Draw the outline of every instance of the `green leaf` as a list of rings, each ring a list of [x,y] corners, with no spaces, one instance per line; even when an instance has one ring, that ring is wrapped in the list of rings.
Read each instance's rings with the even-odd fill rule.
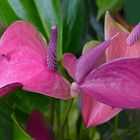
[[[47,114],[50,111],[48,111],[50,108],[51,105],[50,101],[51,103],[50,97],[36,93],[30,92],[25,91],[21,89],[17,89],[19,90],[12,91],[14,92],[12,93],[16,99],[14,102],[15,102],[15,106],[20,110],[26,113],[29,113],[33,111],[31,110],[37,109],[41,110]]]
[[[13,133],[12,120],[6,115],[1,111],[0,112],[0,121],[1,119],[0,124],[0,138],[3,140],[13,140]]]
[[[21,20],[22,19],[32,23],[33,24],[41,31],[44,36],[48,39],[46,33],[45,34],[45,29],[43,27],[42,20],[41,22],[40,16],[38,12],[35,4],[33,0],[8,0],[8,1],[10,5],[13,9],[14,11],[18,16],[18,18],[19,16]]]
[[[11,116],[13,120],[14,126],[14,140],[32,140],[32,139],[20,126],[16,120],[14,114],[11,115]]]
[[[10,6],[7,0],[0,0],[0,20],[3,21],[4,24],[8,26],[10,24],[14,21],[18,20],[19,19],[15,12],[13,10]]]
[[[3,140],[13,140],[13,123],[11,118],[10,115],[12,111],[12,106],[10,106],[10,104],[7,99],[7,97],[3,97],[5,98],[1,98],[0,101],[0,139]]]
[[[0,110],[0,139],[3,140],[13,140],[13,131],[12,122],[10,118],[2,112]]]
[[[82,51],[83,44],[82,40],[85,35],[85,26],[86,22],[85,15],[86,11],[85,4],[84,0],[67,0],[63,2],[63,46],[64,52],[71,52],[77,54],[81,53]]]
[[[0,20],[0,37],[6,29],[6,28]]]
[[[137,24],[140,20],[140,13],[139,15],[140,11],[140,1],[138,0],[132,1],[134,0],[124,0],[124,16],[127,22],[131,24]]]
[[[41,20],[47,35],[48,36],[50,36],[50,32],[51,26],[56,25],[58,29],[58,41],[57,56],[57,60],[59,61],[61,60],[62,52],[62,22],[61,5],[60,0],[33,0],[36,6]]]
[[[97,5],[99,9],[98,8],[97,20],[99,20],[101,16],[105,13],[106,10],[110,10],[114,12],[115,12],[121,9],[122,5],[123,5],[123,1],[121,0],[103,0],[105,1],[101,0],[96,0]]]

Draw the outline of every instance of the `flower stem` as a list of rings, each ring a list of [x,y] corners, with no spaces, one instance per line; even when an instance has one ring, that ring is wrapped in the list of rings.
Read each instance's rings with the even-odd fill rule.
[[[73,99],[69,101],[67,105],[66,103],[65,110],[65,112],[62,119],[61,125],[56,134],[56,138],[59,139],[63,133],[63,131],[65,124],[67,120],[67,118],[69,114],[73,101]]]
[[[114,126],[113,131],[114,135],[113,136],[113,140],[117,140],[116,133],[117,127],[118,129],[119,116],[118,114],[115,118]]]
[[[53,129],[54,119],[55,107],[55,99],[52,99],[51,104],[51,109],[50,118],[50,122]]]

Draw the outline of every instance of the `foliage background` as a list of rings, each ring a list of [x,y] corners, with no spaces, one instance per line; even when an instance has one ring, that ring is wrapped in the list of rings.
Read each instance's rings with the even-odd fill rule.
[[[30,22],[37,27],[39,31],[43,34],[48,42],[50,34],[50,27],[55,24],[58,28],[59,32],[58,37],[58,53],[57,57],[59,70],[70,80],[71,80],[67,74],[64,70],[61,65],[61,58],[63,53],[68,52],[72,52],[78,57],[80,56],[83,47],[86,42],[92,40],[98,40],[102,41],[104,37],[104,33],[103,29],[104,23],[104,15],[106,10],[110,10],[111,14],[115,17],[115,15],[119,13],[121,17],[125,19],[127,23],[133,25],[137,24],[140,20],[140,7],[139,9],[140,1],[138,0],[93,0],[0,0],[0,33],[1,35],[8,26],[15,21],[22,19]],[[70,101],[62,101],[50,98],[46,96],[40,95],[36,93],[26,92],[20,89],[19,89],[8,95],[0,99],[0,140],[31,140],[30,136],[24,132],[26,125],[29,113],[34,109],[38,109],[43,111],[55,134],[59,131],[60,126],[62,125],[62,121],[65,115],[64,112],[67,107],[70,103]],[[94,127],[88,129],[84,126],[80,112],[80,99],[75,98],[68,116],[64,125],[61,133],[58,138],[62,140],[86,140],[140,140],[140,127],[139,123],[140,119],[140,110],[127,110],[123,111],[117,116],[110,121],[100,126]]]

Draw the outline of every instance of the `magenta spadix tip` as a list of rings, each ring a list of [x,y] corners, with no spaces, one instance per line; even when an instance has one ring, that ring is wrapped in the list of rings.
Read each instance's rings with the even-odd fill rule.
[[[131,32],[127,38],[127,41],[126,39],[127,44],[131,46],[135,44],[135,43],[138,39],[140,35],[140,24],[139,22]]]
[[[51,27],[50,39],[48,47],[47,63],[47,67],[52,70],[55,70],[56,68],[56,54],[57,40],[57,28],[55,25]]]

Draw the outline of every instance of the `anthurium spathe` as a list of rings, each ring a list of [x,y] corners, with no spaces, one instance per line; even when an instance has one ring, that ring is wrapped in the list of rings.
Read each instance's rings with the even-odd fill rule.
[[[56,69],[56,54],[57,34],[57,30],[55,26],[52,27],[51,32],[49,45],[47,46],[46,42],[42,35],[29,23],[25,21],[18,21],[14,23],[13,23],[5,32],[1,38],[0,43],[0,61],[1,65],[0,70],[0,96],[2,96],[6,94],[17,87],[21,87],[25,90],[29,91],[36,92],[50,96],[63,99],[69,99],[70,95],[69,82],[61,76],[61,75]]]
[[[110,39],[106,41],[98,46],[92,49],[91,49],[82,55],[77,61],[73,62],[75,58],[72,54],[65,54],[62,62],[64,66],[73,77],[75,81],[72,85],[71,89],[72,91],[72,95],[76,95],[73,93],[76,93],[80,91],[82,94],[83,98],[87,96],[87,102],[90,101],[92,108],[96,105],[98,106],[96,102],[96,100],[111,106],[108,106],[106,106],[99,104],[104,110],[105,115],[103,114],[105,118],[102,117],[98,114],[101,118],[96,122],[92,124],[88,121],[89,125],[94,125],[102,123],[106,121],[115,115],[120,111],[120,109],[117,108],[132,108],[140,107],[140,90],[139,86],[140,82],[140,71],[137,69],[140,69],[140,58],[116,59],[118,60],[111,61],[110,63],[106,63],[96,67],[96,62],[104,51],[105,51],[105,49],[112,41],[116,39],[115,37],[114,39]],[[74,70],[67,62],[68,58],[72,60],[73,61],[69,63],[74,65]],[[84,113],[88,113],[89,111],[85,109],[84,108],[84,103],[82,107],[83,111],[83,119],[84,117]],[[111,107],[119,107],[114,109],[116,110],[111,110]],[[89,126],[88,124],[85,125]],[[109,113],[106,112],[109,111]]]
[[[106,54],[106,56],[104,55],[99,59],[95,65],[98,65],[106,62],[105,56],[106,58],[107,56],[107,61],[110,61],[117,58],[124,57],[128,57],[139,56],[138,51],[136,51],[140,48],[136,45],[137,46],[133,48],[129,47],[128,43],[126,43],[126,38],[128,38],[128,32],[125,28],[118,24],[113,20],[109,14],[109,12],[106,13],[105,22],[105,38],[107,39],[111,37],[117,33],[119,33],[119,35],[113,40],[112,41],[107,49]],[[90,126],[101,124],[107,121],[113,117],[121,111],[121,109],[112,107],[104,104],[98,101],[93,98],[91,98],[91,96],[83,94],[82,97],[82,113],[85,124],[89,127]],[[74,60],[74,56],[72,59],[72,55],[70,56],[69,54],[69,58],[67,62],[65,63],[70,63],[69,68],[71,68],[72,70],[72,65]],[[95,46],[95,42],[93,42],[92,45],[92,47]],[[74,69],[75,66],[74,64],[73,69]],[[91,42],[90,41],[90,45],[91,47]],[[71,74],[71,71],[68,72]],[[65,55],[65,59],[67,58]],[[72,60],[71,61],[71,62],[68,61]],[[69,64],[64,65],[66,66],[67,65]],[[74,92],[71,93],[74,94]],[[68,70],[68,65],[67,67]],[[135,38],[137,38],[136,36]],[[129,54],[128,52],[129,50]],[[74,83],[73,85],[75,85]],[[131,51],[132,50],[134,51]]]
[[[89,127],[101,124],[109,120],[119,112],[122,110],[118,108],[113,108],[110,106],[104,104],[96,100],[89,95],[85,94],[82,94],[82,113],[83,119],[87,127]],[[64,66],[68,71],[70,75],[71,75],[73,79],[75,79],[75,75],[74,73],[76,66],[76,65],[78,61],[76,57],[72,54],[65,54],[63,57],[63,58],[62,62]],[[100,48],[100,51],[102,52],[99,52],[101,55],[101,58],[99,54],[98,58],[99,56],[98,62],[95,62],[94,68],[101,64],[104,63],[105,63],[104,56],[104,54],[102,57],[102,53],[103,53],[105,48],[104,47],[107,47],[108,44],[106,44],[102,49]],[[77,88],[77,84],[75,82],[73,83],[72,84],[71,92],[72,96],[74,96],[79,92],[79,88]],[[100,43],[98,42],[94,42],[93,41],[92,46],[98,44]],[[87,47],[89,46],[87,44],[84,50],[88,50],[87,49],[90,51]],[[96,54],[99,50],[99,49],[95,48],[97,49],[97,52],[96,51],[94,52],[96,56]],[[85,67],[81,69],[83,70],[86,66],[85,64]],[[90,45],[91,47],[91,43],[90,41]],[[90,60],[91,62],[93,61],[91,60]]]
[[[119,33],[120,36],[118,36],[115,38],[107,49],[106,54],[108,59],[106,60],[111,60],[120,57],[133,57],[140,55],[139,53],[138,55],[137,49],[139,49],[138,45],[134,48],[130,48],[128,45],[134,44],[135,40],[137,40],[137,39],[139,35],[140,28],[139,23],[133,31],[133,33],[129,34],[129,37],[127,34],[128,34],[128,31],[123,27],[114,21],[109,14],[109,12],[106,13],[105,22],[105,38],[113,37],[112,36],[116,34],[114,33]],[[97,124],[102,123],[109,120],[118,113],[119,113],[119,108],[117,111],[117,108],[113,108],[110,106],[104,104],[94,99],[89,96],[85,95],[82,96],[84,96],[82,99],[82,111],[83,117],[87,125],[88,124],[95,125],[95,123]],[[105,63],[106,59],[104,57],[104,61],[101,62],[99,59],[98,62],[103,63]],[[125,39],[120,39],[124,34]],[[126,53],[127,51],[128,48],[129,53]],[[127,35],[128,36],[126,41],[126,35]],[[95,43],[92,43],[92,48],[94,44]],[[118,50],[122,48],[122,52],[121,50]],[[134,51],[130,51],[130,49],[132,50]],[[125,51],[125,52],[123,51],[124,49]],[[127,45],[126,43],[127,40]],[[113,45],[111,44],[114,43]],[[114,52],[113,50],[114,48]],[[117,54],[116,52],[117,50]],[[115,113],[116,110],[116,114]],[[121,112],[121,109],[120,110]],[[97,122],[99,123],[96,123]]]
[[[32,111],[29,117],[27,124],[27,132],[31,135],[33,139],[38,140],[54,140],[54,137],[50,127],[49,126],[46,120],[44,115],[41,111],[37,110],[33,110],[35,111]]]
[[[133,47],[130,47],[130,42],[126,40],[130,40],[128,39],[127,39],[130,34],[123,26],[121,26],[112,19],[109,13],[110,12],[107,12],[105,18],[105,39],[107,39],[113,36],[117,33],[119,33],[119,36],[118,36],[114,39],[110,45],[106,50],[106,55],[107,61],[108,61],[118,58],[122,58],[135,57],[139,57],[140,55],[140,43],[139,39],[137,42],[133,43],[134,44]]]
[[[113,118],[113,117],[119,113],[122,109],[116,108],[113,107],[102,103],[93,98],[90,97],[92,96],[86,95],[82,95],[82,113],[83,119],[85,123],[88,127],[91,126],[93,126],[101,124],[106,122]],[[96,47],[96,46],[100,43],[96,41],[92,41],[90,44],[90,42],[85,44],[83,51],[84,53],[90,48]],[[95,67],[97,67],[102,64],[106,62],[106,60],[105,51],[98,60],[95,65]]]

